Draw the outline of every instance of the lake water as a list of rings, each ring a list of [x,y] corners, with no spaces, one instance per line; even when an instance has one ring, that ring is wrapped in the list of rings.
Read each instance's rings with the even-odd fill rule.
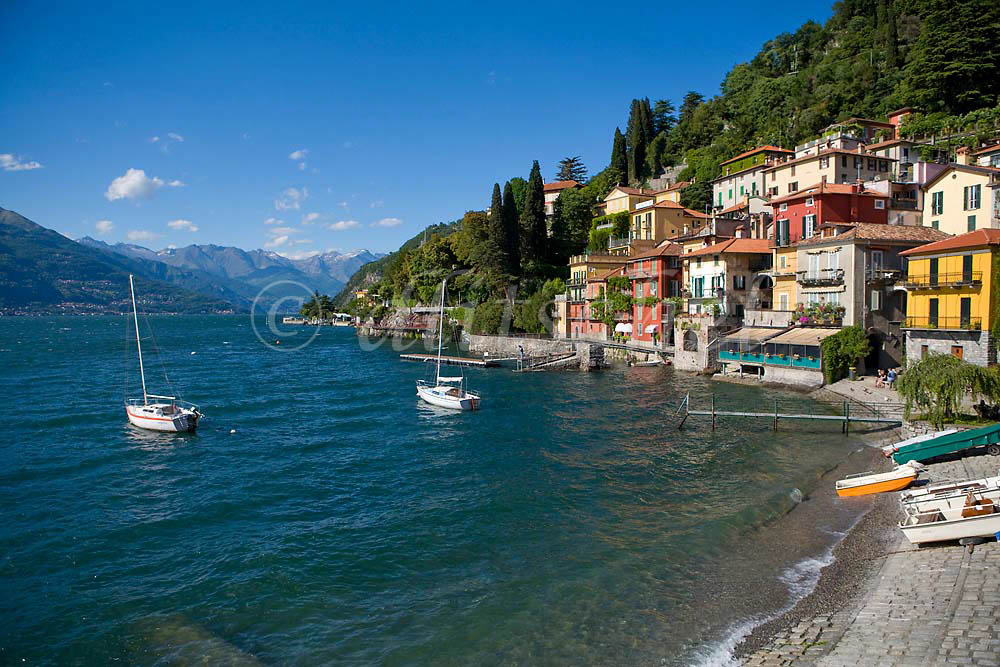
[[[200,659],[282,665],[649,665],[726,664],[729,646],[753,622],[784,608],[807,591],[834,543],[866,506],[813,500],[776,522],[803,496],[823,495],[819,477],[858,448],[833,426],[796,424],[772,433],[768,422],[731,421],[715,432],[695,417],[679,432],[673,415],[682,396],[764,408],[773,397],[821,410],[805,395],[724,384],[665,368],[620,368],[598,373],[513,373],[505,369],[468,370],[471,386],[484,394],[482,411],[457,415],[423,405],[415,396],[414,381],[425,376],[424,366],[400,361],[390,345],[363,350],[352,328],[325,328],[304,348],[286,353],[260,343],[247,316],[152,317],[164,364],[177,391],[208,414],[196,435],[154,435],[126,425],[122,393],[139,385],[134,355],[124,344],[126,318],[0,318],[0,388],[6,427],[0,446],[0,664],[189,664]],[[146,359],[151,392],[166,392],[158,358],[151,350]],[[287,351],[306,336],[282,340]]]

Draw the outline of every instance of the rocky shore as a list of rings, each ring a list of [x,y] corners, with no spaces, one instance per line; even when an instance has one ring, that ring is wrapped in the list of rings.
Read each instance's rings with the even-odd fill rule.
[[[936,665],[970,664],[979,666],[1000,665],[1000,545],[993,540],[973,550],[951,543],[921,548],[911,546],[896,526],[901,515],[896,494],[878,496],[871,508],[836,547],[833,562],[823,570],[815,589],[784,615],[755,628],[733,652],[740,663],[753,666]],[[930,465],[927,477],[935,481],[969,479],[997,474],[1000,460],[983,454]],[[871,440],[884,440],[883,434]]]

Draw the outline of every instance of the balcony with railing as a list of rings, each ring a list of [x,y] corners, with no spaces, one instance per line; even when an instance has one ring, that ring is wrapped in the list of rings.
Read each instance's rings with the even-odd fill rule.
[[[878,267],[876,268],[869,268],[866,274],[866,281],[870,283],[887,284],[894,283],[903,277],[902,271],[899,269],[884,268]]]
[[[844,270],[839,268],[827,268],[811,271],[809,270],[796,272],[798,283],[804,286],[831,286],[842,285],[844,282]]]
[[[907,317],[903,323],[903,329],[944,330],[975,330],[977,331],[982,329],[982,317],[940,317],[924,316],[922,317]]]
[[[632,268],[627,271],[627,277],[632,280],[643,279],[649,279],[656,278],[658,275],[647,269],[640,270],[637,268]]]
[[[631,242],[631,236],[618,237],[612,236],[608,240],[608,245],[609,251],[619,250],[627,248]]]
[[[964,271],[951,273],[934,273],[916,276],[908,275],[905,281],[905,288],[915,290],[926,289],[930,290],[950,288],[977,287],[982,285],[982,271]]]

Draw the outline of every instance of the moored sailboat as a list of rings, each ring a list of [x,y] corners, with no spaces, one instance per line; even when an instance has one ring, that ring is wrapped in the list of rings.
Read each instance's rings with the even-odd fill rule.
[[[133,319],[136,335],[137,348],[143,398],[125,398],[125,408],[128,420],[132,425],[149,430],[169,432],[190,432],[195,430],[199,419],[202,415],[196,405],[180,400],[174,396],[155,395],[147,392],[133,279],[130,274],[130,290],[133,309]]]
[[[479,394],[468,391],[466,387],[464,374],[457,376],[441,376],[443,340],[444,308],[446,284],[446,278],[442,283],[441,305],[439,315],[439,331],[435,378],[433,384],[426,381],[417,381],[416,387],[418,396],[427,403],[440,407],[465,411],[478,410],[481,398]]]

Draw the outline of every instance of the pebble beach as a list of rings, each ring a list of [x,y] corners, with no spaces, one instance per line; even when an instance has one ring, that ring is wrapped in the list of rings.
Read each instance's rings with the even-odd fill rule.
[[[902,517],[896,493],[878,496],[873,505],[835,549],[833,562],[823,570],[815,589],[785,615],[757,627],[735,650],[741,664],[758,667],[803,666],[831,667],[849,665],[884,666],[974,665],[981,667],[1000,665],[1000,544],[993,540],[970,549],[952,542],[919,547],[910,544],[896,525]],[[998,474],[1000,459],[983,454],[930,464],[924,477],[933,481],[974,479]]]

